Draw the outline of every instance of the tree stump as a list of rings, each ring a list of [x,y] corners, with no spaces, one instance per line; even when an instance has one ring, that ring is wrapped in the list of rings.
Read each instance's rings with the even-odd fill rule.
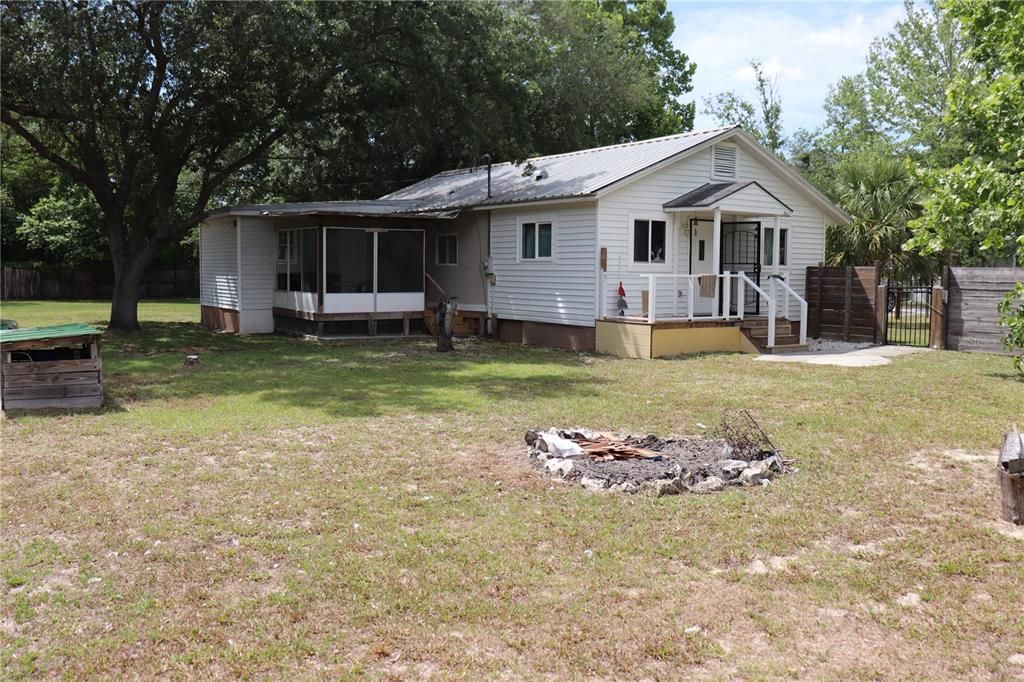
[[[1003,519],[1017,525],[1024,525],[1024,474],[1011,474],[1000,466],[998,470],[997,475],[1002,497],[1001,515]]]
[[[1004,439],[997,468],[997,477],[1001,491],[1002,501],[1001,515],[1003,519],[1017,525],[1024,525],[1024,441],[1016,424],[1010,428]]]
[[[454,318],[456,311],[456,306],[454,302],[446,296],[442,296],[436,307],[437,347],[437,352],[450,352],[454,350],[453,341],[452,342]]]

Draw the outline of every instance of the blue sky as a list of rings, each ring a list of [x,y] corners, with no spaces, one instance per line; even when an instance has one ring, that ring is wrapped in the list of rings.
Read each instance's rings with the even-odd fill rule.
[[[904,15],[902,2],[848,0],[844,2],[755,2],[747,1],[693,2],[685,0],[669,0],[669,8],[675,19],[674,43],[697,64],[693,91],[685,98],[697,101],[696,129],[714,126],[716,121],[701,112],[703,96],[733,89],[750,99],[754,99],[753,74],[748,64],[750,58],[760,59],[770,73],[777,74],[783,109],[783,124],[787,134],[800,127],[813,129],[824,121],[823,105],[828,86],[844,75],[851,75],[864,70],[867,51],[872,39],[889,32]]]

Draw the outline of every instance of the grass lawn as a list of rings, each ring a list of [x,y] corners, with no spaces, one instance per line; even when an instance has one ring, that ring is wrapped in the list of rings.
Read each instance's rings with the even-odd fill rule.
[[[1024,388],[1004,356],[928,351],[879,367],[862,369],[758,362],[738,353],[642,362],[482,342],[460,343],[456,353],[438,356],[424,340],[318,344],[286,338],[216,336],[198,327],[196,303],[143,303],[144,333],[104,338],[105,409],[80,413],[14,414],[2,422],[1,665],[5,676],[270,677],[754,678],[1006,678],[1024,674],[1016,656],[1024,653],[1024,531],[1000,522],[993,450],[1008,422],[1024,418]],[[521,455],[526,426],[562,425],[686,435],[740,406],[750,408],[801,471],[768,487],[664,498],[591,494],[537,477]],[[29,324],[105,319],[105,303],[5,303],[1,315]],[[180,366],[187,351],[203,356],[200,369]]]

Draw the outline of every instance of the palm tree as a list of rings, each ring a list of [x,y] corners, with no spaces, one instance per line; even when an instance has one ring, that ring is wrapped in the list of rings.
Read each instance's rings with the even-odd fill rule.
[[[829,266],[864,265],[879,262],[884,276],[897,281],[913,279],[930,281],[939,270],[938,258],[927,258],[913,251],[905,250],[904,246],[911,236],[907,223],[920,214],[919,192],[911,166],[903,159],[867,154],[853,157],[842,164],[838,172],[837,201],[852,218],[850,225],[830,227],[826,236],[826,261]]]

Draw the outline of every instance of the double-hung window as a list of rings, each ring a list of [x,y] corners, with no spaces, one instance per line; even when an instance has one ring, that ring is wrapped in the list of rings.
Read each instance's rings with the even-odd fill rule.
[[[662,220],[640,219],[634,219],[633,224],[633,263],[661,264],[666,262],[667,244],[666,221]]]
[[[774,262],[776,230],[770,227],[764,229],[762,266],[773,266]],[[779,266],[787,266],[788,228],[779,228],[778,233],[778,244]]]
[[[435,246],[436,250],[436,263],[439,265],[458,265],[458,242],[456,234],[439,234],[436,238]]]
[[[521,223],[520,248],[520,260],[544,260],[552,258],[553,233],[553,225],[550,221],[540,222],[530,222]]]

